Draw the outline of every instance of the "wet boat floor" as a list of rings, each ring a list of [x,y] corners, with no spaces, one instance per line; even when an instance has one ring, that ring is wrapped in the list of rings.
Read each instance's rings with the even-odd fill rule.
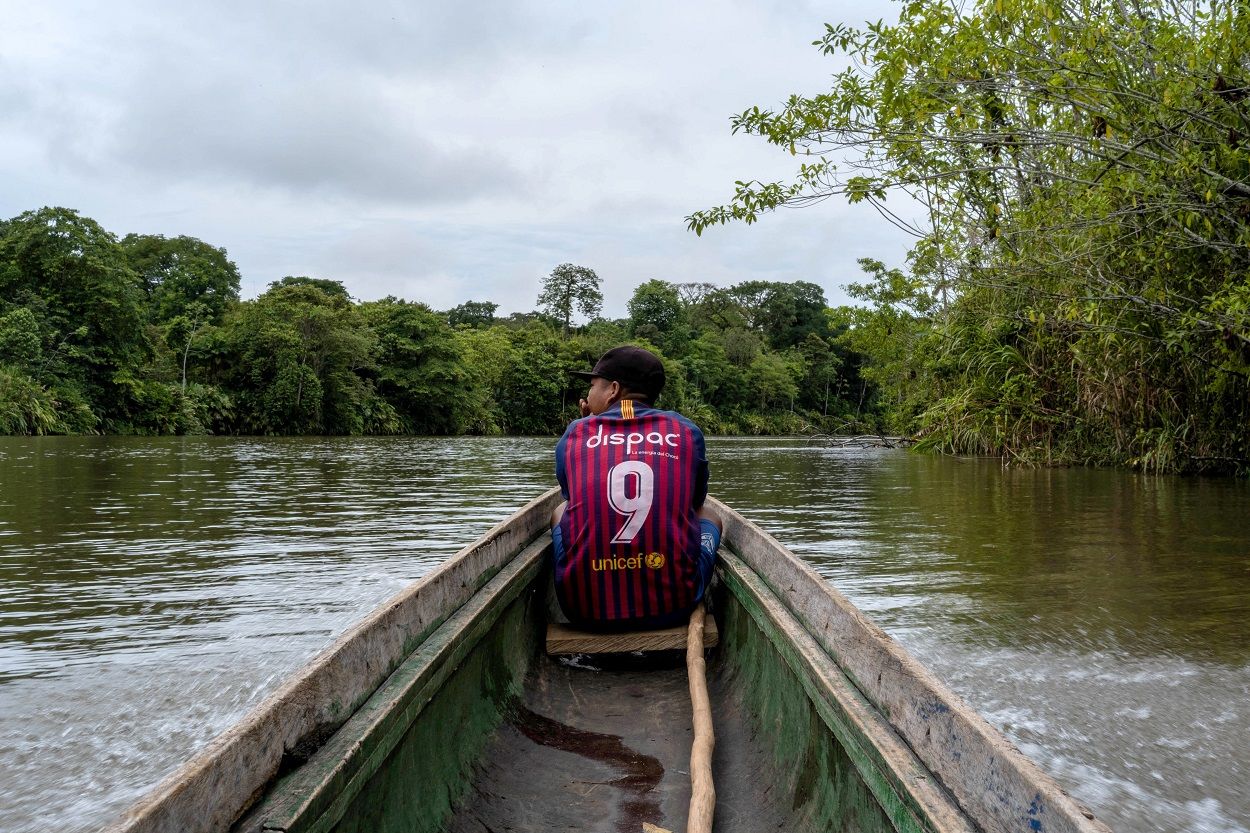
[[[503,833],[507,831],[590,831],[608,833],[641,833],[644,822],[672,831],[684,831],[690,794],[691,710],[684,659],[678,656],[614,663],[615,667],[587,668],[582,665],[607,665],[601,658],[582,658],[577,666],[543,657],[530,675],[521,701],[490,741],[478,766],[471,789],[446,829],[449,833]],[[716,736],[713,766],[717,795],[715,831],[722,833],[787,829],[788,800],[782,807],[770,792],[772,761],[752,741],[741,711],[710,666],[708,679]]]

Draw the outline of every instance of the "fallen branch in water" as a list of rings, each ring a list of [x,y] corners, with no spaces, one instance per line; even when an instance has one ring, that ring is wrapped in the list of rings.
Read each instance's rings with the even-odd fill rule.
[[[815,434],[808,437],[809,444],[820,444],[825,447],[836,448],[894,448],[905,447],[912,444],[916,441],[910,437],[875,435],[870,434],[860,435],[843,435]]]

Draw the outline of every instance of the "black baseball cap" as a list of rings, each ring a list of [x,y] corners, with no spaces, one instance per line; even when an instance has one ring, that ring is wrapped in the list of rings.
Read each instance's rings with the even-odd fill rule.
[[[571,375],[589,380],[598,377],[617,382],[630,390],[646,396],[649,401],[654,401],[663,389],[666,379],[663,365],[659,358],[648,350],[633,345],[624,345],[610,349],[602,355],[590,372],[572,371]]]

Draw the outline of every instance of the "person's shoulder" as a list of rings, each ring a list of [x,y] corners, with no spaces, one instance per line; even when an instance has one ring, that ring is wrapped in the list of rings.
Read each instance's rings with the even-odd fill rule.
[[[561,443],[570,438],[580,430],[594,432],[596,424],[600,422],[604,422],[603,415],[591,415],[577,418],[571,421],[567,426],[560,440]]]
[[[567,426],[561,437],[559,442],[563,442],[571,436],[576,431],[579,426],[579,424],[588,420],[592,417],[582,417],[571,421]]]
[[[701,437],[702,436],[702,432],[698,425],[689,418],[684,415],[677,412],[671,412],[677,420]]]
[[[701,438],[703,435],[701,429],[690,419],[677,411],[656,409],[656,413],[672,419],[679,423]]]

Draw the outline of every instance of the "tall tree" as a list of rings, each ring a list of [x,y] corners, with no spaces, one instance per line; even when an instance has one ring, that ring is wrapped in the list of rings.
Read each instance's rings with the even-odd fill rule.
[[[211,315],[210,308],[204,302],[194,301],[187,306],[185,313],[179,315],[169,321],[166,331],[166,341],[172,347],[178,348],[181,355],[181,389],[184,393],[187,388],[187,377],[188,363],[192,346],[196,338],[208,323]]]
[[[508,433],[525,434],[543,434],[557,432],[561,428],[562,394],[569,380],[559,359],[559,344],[555,334],[545,327],[532,327],[512,332],[512,349],[497,392],[503,426]]]
[[[804,280],[787,283],[774,283],[767,295],[757,316],[758,323],[766,332],[771,345],[776,349],[783,350],[801,343],[809,335],[822,335],[827,333],[826,301],[822,287]]]
[[[825,94],[792,97],[778,110],[751,108],[734,119],[734,130],[755,134],[802,159],[790,182],[740,182],[731,203],[689,216],[692,231],[732,220],[751,222],[777,207],[808,204],[835,195],[870,204],[899,223],[886,198],[907,193],[928,209],[905,277],[877,269],[881,297],[914,280],[934,312],[918,325],[933,335],[919,352],[879,343],[888,361],[905,363],[898,400],[921,394],[910,428],[942,447],[1030,459],[1117,462],[1152,468],[1250,470],[1250,305],[1244,277],[1250,269],[1250,122],[1245,109],[1250,93],[1250,17],[1243,4],[1185,0],[980,0],[969,6],[949,0],[916,0],[903,5],[898,25],[829,26],[818,45],[827,55],[850,59]],[[917,329],[873,331],[916,340]]]
[[[682,301],[687,307],[694,306],[701,302],[705,296],[717,289],[715,284],[708,282],[687,282],[674,285]]]
[[[351,303],[352,297],[342,282],[332,279],[303,276],[286,276],[281,279],[270,283],[270,288],[291,287],[311,287],[332,298]]]
[[[636,289],[627,306],[629,314],[629,330],[632,335],[646,339],[658,345],[667,352],[678,351],[689,338],[685,309],[675,286],[667,282],[653,279],[642,284]]]
[[[424,304],[408,302],[389,297],[379,301],[362,304],[360,310],[363,318],[377,335],[379,346],[377,366],[373,372],[378,392],[394,407],[406,432],[422,434],[452,434],[461,432],[473,422],[470,377],[448,324]]]
[[[597,274],[589,268],[568,263],[557,265],[543,281],[543,289],[537,300],[538,305],[562,323],[565,335],[570,333],[572,315],[575,309],[590,319],[597,317],[602,307],[601,281]]]
[[[120,243],[131,266],[137,274],[148,298],[149,319],[155,323],[166,323],[180,316],[189,316],[193,304],[202,304],[209,323],[219,323],[227,305],[239,299],[240,277],[236,264],[229,260],[225,249],[212,246],[193,237],[181,236],[172,239],[159,235],[129,234]]]
[[[93,220],[66,208],[45,208],[25,213],[0,224],[0,307],[26,307],[36,320],[35,328],[42,343],[40,368],[53,376],[39,381],[63,384],[86,396],[98,413],[111,414],[118,399],[114,377],[120,370],[140,363],[149,350],[142,324],[139,283],[114,236]]]
[[[254,302],[242,306],[227,326],[236,357],[231,374],[232,386],[244,392],[240,395],[242,428],[255,433],[310,433],[355,434],[365,432],[373,391],[360,372],[373,368],[378,345],[375,333],[363,323],[358,309],[352,305],[340,283],[325,289],[320,281],[287,279],[274,284]]]
[[[495,320],[495,313],[499,305],[492,302],[470,300],[452,308],[447,315],[447,320],[451,327],[466,326],[477,328],[491,326]]]

